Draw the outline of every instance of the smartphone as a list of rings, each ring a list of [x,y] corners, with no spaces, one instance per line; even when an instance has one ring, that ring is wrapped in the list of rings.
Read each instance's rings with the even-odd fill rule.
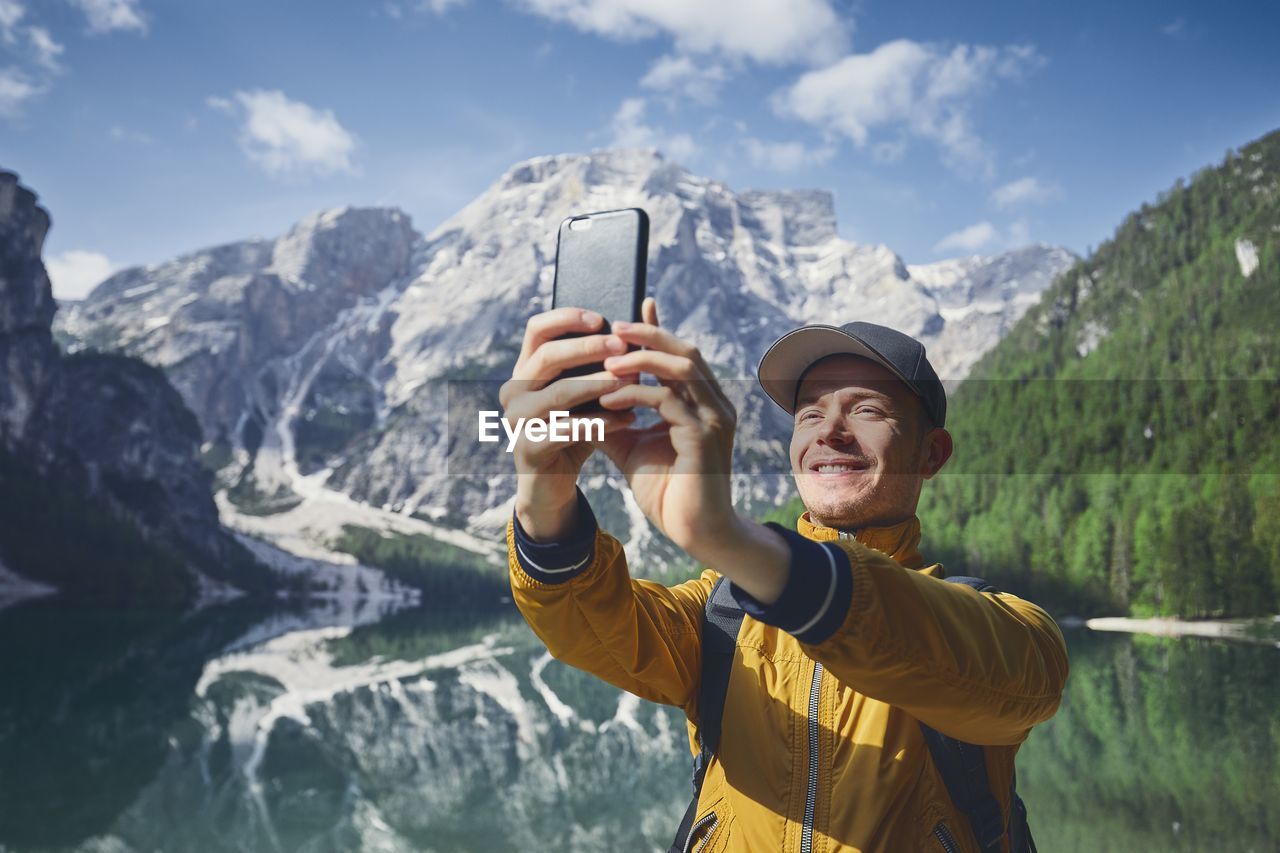
[[[614,320],[639,322],[645,293],[649,220],[645,211],[638,207],[568,217],[561,223],[558,234],[552,307],[575,307],[598,312],[605,320],[603,329],[589,334],[608,334]],[[556,378],[586,375],[603,370],[603,362],[598,362],[569,369]],[[573,412],[600,411],[599,404],[594,402],[575,408]],[[584,333],[572,333],[564,337],[578,337]]]

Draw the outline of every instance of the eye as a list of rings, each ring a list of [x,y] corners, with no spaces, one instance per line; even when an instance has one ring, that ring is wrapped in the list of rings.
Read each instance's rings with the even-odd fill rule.
[[[797,418],[798,422],[806,422],[821,418],[822,416],[820,412],[811,409],[803,412]]]
[[[855,413],[867,412],[878,415],[884,414],[880,410],[874,407],[870,406],[860,406],[855,409]]]

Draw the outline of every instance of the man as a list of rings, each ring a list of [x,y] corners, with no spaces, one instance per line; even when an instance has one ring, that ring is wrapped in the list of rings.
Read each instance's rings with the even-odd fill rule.
[[[759,374],[765,391],[795,418],[789,460],[806,511],[794,531],[756,523],[733,509],[729,474],[736,413],[697,350],[659,327],[654,301],[645,300],[642,323],[617,323],[604,335],[600,316],[561,308],[531,318],[517,365],[501,396],[508,417],[541,417],[597,398],[606,412],[607,435],[595,444],[520,443],[514,450],[519,486],[507,535],[511,584],[518,607],[554,656],[644,698],[683,708],[696,745],[704,606],[720,575],[746,616],[737,635],[718,748],[707,766],[685,849],[747,851],[980,850],[974,831],[952,800],[923,737],[921,723],[944,735],[984,747],[987,776],[1005,827],[1010,817],[1014,754],[1033,726],[1050,718],[1058,706],[1068,667],[1063,636],[1045,611],[1014,596],[942,581],[942,565],[927,565],[919,550],[920,528],[915,510],[922,483],[940,470],[952,453],[943,389],[918,342],[882,326],[804,327],[781,338],[762,359]],[[599,528],[575,478],[597,445],[618,465],[647,518],[707,570],[697,579],[671,587],[631,578],[619,542]],[[554,380],[562,370],[603,360],[605,371],[580,380]],[[655,408],[663,423],[643,430],[629,426],[636,407]],[[635,384],[639,373],[655,375],[661,386]]]

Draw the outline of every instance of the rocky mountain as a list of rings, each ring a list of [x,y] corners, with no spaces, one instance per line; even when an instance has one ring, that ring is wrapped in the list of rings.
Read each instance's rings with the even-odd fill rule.
[[[200,426],[159,369],[119,355],[84,353],[65,358],[54,343],[50,327],[56,308],[40,253],[51,219],[13,173],[0,172],[0,512],[5,522],[0,533],[0,552],[9,586],[15,586],[14,575],[68,592],[113,597],[182,599],[236,589],[265,591],[273,585],[272,577],[221,527],[211,494],[212,476],[199,462]]]
[[[62,361],[50,333],[50,326],[57,307],[41,259],[41,251],[50,223],[47,213],[37,205],[35,194],[19,185],[17,175],[0,171],[0,257],[0,370],[5,381],[0,384],[0,445],[11,450],[25,440],[43,390],[58,381]]]
[[[855,244],[838,236],[831,194],[820,191],[737,192],[667,161],[650,149],[534,158],[513,167],[482,195],[424,238],[415,233],[406,215],[394,210],[342,209],[316,214],[276,241],[253,240],[193,253],[162,265],[120,272],[59,315],[56,332],[67,350],[104,349],[135,355],[163,369],[199,419],[207,452],[221,461],[224,516],[253,514],[257,527],[333,536],[336,510],[315,521],[315,506],[370,506],[441,528],[465,528],[491,542],[513,489],[506,457],[481,458],[473,442],[448,417],[448,401],[467,399],[465,382],[509,376],[526,317],[549,304],[558,223],[570,214],[632,206],[646,208],[652,222],[647,286],[659,301],[664,324],[695,343],[725,377],[739,377],[741,497],[754,502],[775,503],[789,490],[778,456],[787,428],[749,381],[758,358],[776,337],[798,324],[867,318],[921,337],[943,376],[954,384],[1075,257],[1063,249],[1038,244],[1001,255],[909,267],[888,247]],[[648,539],[647,527],[602,465],[592,473],[608,526],[633,548]]]

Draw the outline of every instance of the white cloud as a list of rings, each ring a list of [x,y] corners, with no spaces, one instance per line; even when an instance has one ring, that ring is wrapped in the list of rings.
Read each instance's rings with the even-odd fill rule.
[[[244,119],[239,139],[241,148],[252,161],[270,174],[307,173],[328,174],[336,172],[355,173],[353,157],[357,139],[340,124],[331,110],[314,108],[302,102],[291,100],[280,90],[252,90],[233,93],[234,100],[213,96],[205,100],[209,106],[231,114],[242,114]]]
[[[58,60],[65,48],[49,35],[48,29],[38,26],[19,27],[28,10],[19,0],[0,0],[0,42],[13,57],[21,56],[20,63],[0,68],[0,117],[12,119],[20,115],[27,102],[48,91],[54,75],[62,71]],[[25,47],[20,47],[20,38],[26,41]]]
[[[53,39],[47,30],[42,27],[33,26],[28,28],[27,33],[38,64],[52,72],[57,72],[61,70],[59,58],[64,51],[64,46]]]
[[[15,38],[14,34],[17,24],[25,14],[25,7],[16,0],[0,0],[0,38],[7,44],[12,44]]]
[[[995,189],[991,194],[991,200],[997,208],[1003,210],[1020,204],[1044,202],[1056,197],[1059,191],[1056,187],[1048,185],[1033,177],[1028,176],[1005,184]]]
[[[715,100],[721,87],[729,76],[721,64],[712,64],[700,67],[688,56],[668,56],[659,57],[639,83],[643,87],[659,91],[679,93],[698,103],[709,104]]]
[[[437,15],[444,15],[450,8],[464,5],[469,0],[422,0],[417,7],[422,10],[431,12]]]
[[[1179,17],[1164,25],[1160,30],[1166,35],[1172,37],[1177,37],[1181,35],[1185,32],[1186,24],[1186,19]]]
[[[72,250],[46,259],[45,266],[52,285],[54,296],[60,300],[84,298],[91,290],[114,272],[116,267],[105,254],[82,250]]]
[[[1023,218],[1010,223],[1003,231],[988,221],[979,222],[946,235],[934,245],[933,252],[940,253],[954,251],[973,253],[985,248],[991,251],[1005,250],[1027,245],[1031,242],[1029,223]]]
[[[848,47],[848,24],[840,19],[829,0],[625,0],[516,0],[517,5],[535,14],[572,25],[580,30],[620,40],[630,40],[665,34],[673,37],[678,53],[714,53],[772,63],[832,61]]]
[[[118,30],[128,31],[132,30],[143,34],[147,33],[147,21],[140,8],[140,0],[70,0],[76,6],[85,14],[91,33],[107,33]]]
[[[834,149],[829,146],[813,149],[798,141],[788,142],[767,142],[752,138],[746,138],[744,143],[749,159],[757,167],[780,172],[791,172],[807,166],[824,164],[829,161],[834,154]]]
[[[698,153],[698,146],[688,134],[667,135],[666,130],[645,124],[646,101],[642,98],[631,98],[623,101],[611,121],[612,145],[619,148],[657,148],[674,161],[685,163]]]
[[[948,234],[939,241],[933,248],[935,252],[958,251],[973,252],[997,240],[997,230],[990,222],[982,221]]]
[[[1045,62],[1033,46],[1013,45],[1001,48],[960,44],[949,50],[933,45],[904,39],[886,43],[868,53],[850,55],[827,67],[804,74],[796,83],[774,95],[774,108],[780,115],[797,118],[844,135],[860,148],[869,144],[873,129],[897,129],[903,133],[932,141],[940,148],[945,162],[955,170],[990,175],[994,168],[990,152],[971,127],[970,110],[974,98],[999,78],[1018,78]]]
[[[382,6],[383,13],[388,17],[394,20],[401,20],[406,13],[421,12],[442,16],[452,8],[466,5],[470,0],[416,0],[416,2],[385,2]]]
[[[44,87],[35,83],[19,69],[15,67],[0,69],[0,117],[13,118],[19,115],[26,102],[43,93]]]

